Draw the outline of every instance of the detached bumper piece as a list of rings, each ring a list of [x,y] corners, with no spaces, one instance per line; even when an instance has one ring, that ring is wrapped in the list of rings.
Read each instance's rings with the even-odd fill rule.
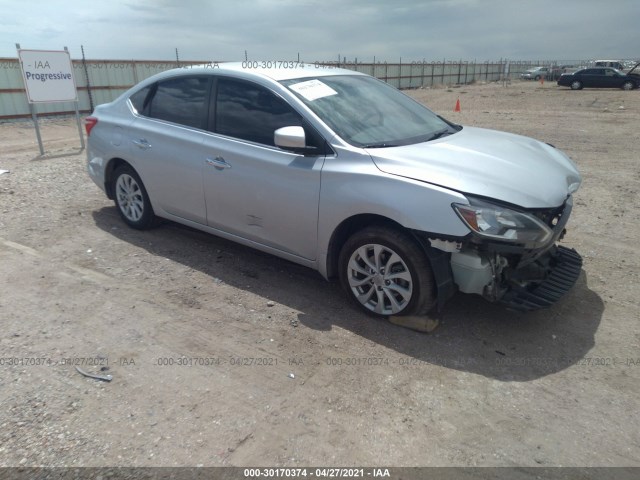
[[[540,283],[531,288],[527,288],[515,286],[501,298],[500,302],[504,304],[511,309],[524,312],[536,310],[549,307],[555,303],[573,287],[579,277],[582,265],[582,258],[574,249],[558,246],[555,258],[555,266],[549,275]]]

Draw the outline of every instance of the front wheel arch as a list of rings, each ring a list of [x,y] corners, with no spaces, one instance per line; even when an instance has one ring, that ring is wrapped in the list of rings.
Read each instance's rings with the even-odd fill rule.
[[[385,216],[374,214],[356,214],[342,221],[334,230],[332,234],[327,248],[326,275],[327,279],[334,279],[338,278],[339,274],[338,264],[340,253],[344,244],[355,232],[374,225],[398,229],[404,229],[404,227],[395,221]]]

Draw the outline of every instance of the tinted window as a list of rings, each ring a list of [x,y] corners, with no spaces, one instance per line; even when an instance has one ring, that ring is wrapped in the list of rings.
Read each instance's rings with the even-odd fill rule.
[[[149,108],[149,116],[179,124],[199,128],[203,128],[208,110],[207,96],[208,92],[209,79],[202,77],[183,77],[159,83]]]
[[[247,82],[221,78],[218,82],[215,127],[217,133],[254,142],[274,146],[274,130],[286,126],[302,126],[301,118],[286,102],[271,92],[260,86]]]
[[[132,104],[137,113],[142,114],[146,105],[145,101],[150,90],[151,90],[151,86],[148,86],[137,92],[133,94],[130,98]]]

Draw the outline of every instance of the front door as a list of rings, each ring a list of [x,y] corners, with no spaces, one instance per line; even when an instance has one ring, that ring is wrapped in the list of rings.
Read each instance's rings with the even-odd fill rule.
[[[325,155],[306,156],[280,149],[274,145],[274,131],[280,127],[302,125],[302,118],[283,99],[267,89],[251,82],[220,77],[217,81],[217,94],[215,108],[214,131],[205,142],[207,156],[204,160],[204,184],[208,226],[311,260],[316,259],[318,211],[321,171]]]

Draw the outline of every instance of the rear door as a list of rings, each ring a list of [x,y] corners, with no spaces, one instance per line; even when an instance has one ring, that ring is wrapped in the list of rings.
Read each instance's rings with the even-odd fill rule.
[[[138,97],[137,102],[138,116],[128,130],[132,162],[146,187],[157,214],[165,213],[206,225],[206,212],[202,176],[206,152],[203,143],[207,137],[206,128],[210,102],[211,76],[179,76],[156,83],[142,102]]]

